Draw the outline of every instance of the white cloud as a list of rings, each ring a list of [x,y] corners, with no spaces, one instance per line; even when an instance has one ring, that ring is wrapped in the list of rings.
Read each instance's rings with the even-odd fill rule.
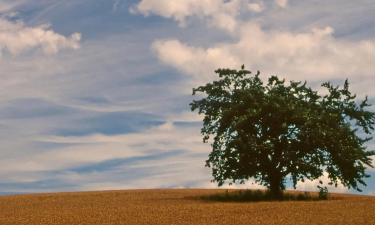
[[[263,11],[265,8],[264,4],[261,2],[257,2],[259,3],[250,3],[248,4],[248,8],[250,11],[258,13]]]
[[[216,68],[226,66],[233,66],[239,63],[238,59],[228,51],[228,49],[223,46],[221,47],[214,47],[206,49],[200,48],[196,48],[172,39],[173,40],[165,40],[157,41],[153,43],[153,48],[157,55],[159,59],[163,62],[172,66],[176,68],[184,73],[191,75],[193,78],[194,82],[201,81],[209,81],[212,77],[212,73]]]
[[[256,1],[242,0],[189,0],[180,1],[159,0],[141,0],[138,4],[130,8],[130,12],[142,14],[146,16],[153,15],[158,15],[166,18],[170,18],[178,22],[180,26],[186,26],[187,19],[194,17],[203,20],[208,24],[212,26],[232,33],[237,30],[238,26],[241,21],[239,18],[241,13],[250,11],[257,13],[264,11],[266,9],[265,5],[266,5],[265,1],[260,0]],[[285,8],[287,7],[288,1],[286,0],[275,0],[275,4],[280,7]]]
[[[228,1],[220,0],[187,0],[181,1],[159,0],[143,0],[138,4],[130,9],[132,13],[140,13],[147,16],[151,14],[159,15],[167,18],[171,18],[178,22],[182,26],[184,26],[188,17],[194,16],[200,18],[207,19],[209,23],[214,26],[228,31],[232,31],[236,28],[237,22],[236,17],[239,13],[243,0],[237,0]]]
[[[286,8],[288,4],[288,0],[275,0],[275,2],[279,7]]]
[[[39,26],[35,27],[27,27],[24,23],[20,22],[14,22],[3,19],[0,18],[0,54],[2,55],[7,52],[13,55],[17,55],[21,53],[26,52],[33,49],[40,49],[46,54],[53,54],[63,49],[78,49],[80,45],[81,33],[73,33],[70,37],[66,37],[51,30],[48,26],[44,25]]]
[[[344,187],[341,183],[340,184],[339,182],[337,187],[330,185],[327,184],[330,183],[330,179],[328,177],[328,173],[324,172],[323,176],[315,180],[305,180],[305,182],[298,182],[296,186],[297,190],[306,191],[318,191],[318,190],[317,186],[319,185],[324,187],[325,186],[327,187],[329,192],[333,192],[340,193],[348,192],[348,189]],[[324,184],[320,184],[319,181],[322,181],[323,183]]]
[[[220,67],[225,67],[238,68],[241,64],[245,64],[249,70],[259,70],[267,74],[276,74],[282,76],[288,75],[288,78],[302,80],[314,80],[338,78],[341,79],[345,76],[351,78],[356,76],[367,77],[372,77],[375,66],[373,59],[375,56],[375,40],[350,41],[337,39],[333,35],[333,28],[329,27],[312,29],[310,32],[302,32],[274,31],[263,30],[258,24],[252,23],[246,23],[241,26],[242,28],[233,42],[216,43],[207,48],[191,46],[174,39],[154,41],[153,48],[159,59],[166,64],[174,67],[198,80],[205,81],[212,78],[213,71]]]

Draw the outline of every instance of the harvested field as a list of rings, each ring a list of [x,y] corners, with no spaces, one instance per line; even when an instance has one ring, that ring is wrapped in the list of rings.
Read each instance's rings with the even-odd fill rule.
[[[182,190],[141,190],[67,193],[7,196],[0,197],[0,225],[7,225],[110,225],[118,225],[127,224],[132,225],[155,224],[165,225],[198,224],[204,225],[213,224],[238,225],[242,224],[307,225],[319,224],[324,225],[334,224],[341,225],[348,225],[375,224],[375,197],[348,195],[333,195],[329,201],[295,201],[273,202],[219,202],[202,200],[198,197],[226,191],[224,190]]]

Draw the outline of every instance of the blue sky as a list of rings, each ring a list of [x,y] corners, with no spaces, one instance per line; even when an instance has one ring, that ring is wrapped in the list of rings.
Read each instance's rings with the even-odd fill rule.
[[[375,100],[375,65],[373,61],[375,54],[375,2],[371,0],[352,1],[346,0],[319,1],[275,0],[186,0],[182,1],[154,0],[0,0],[0,101],[0,166],[0,192],[38,192],[116,189],[133,188],[213,187],[209,169],[203,167],[211,146],[202,143],[200,134],[201,118],[190,111],[188,105],[191,100],[191,88],[214,79],[213,70],[219,67],[237,68],[243,63],[251,70],[260,70],[264,76],[276,74],[287,79],[306,80],[314,87],[318,88],[320,83],[328,80],[340,84],[348,77],[353,90],[360,98],[366,95]],[[372,178],[367,179],[368,187],[364,188],[365,193],[375,193],[375,170],[369,169]],[[311,190],[317,185],[315,181],[297,185],[300,190]],[[334,191],[346,191],[341,186]],[[369,149],[373,148],[374,143],[369,143]],[[246,187],[257,187],[249,183]]]

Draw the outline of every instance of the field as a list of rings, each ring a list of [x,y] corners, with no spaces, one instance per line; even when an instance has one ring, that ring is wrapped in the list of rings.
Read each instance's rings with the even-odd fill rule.
[[[315,224],[328,225],[332,224],[343,225],[359,225],[364,224],[368,225],[375,224],[375,197],[350,195],[331,195],[331,199],[326,201],[238,202],[223,202],[203,200],[199,197],[224,192],[226,190],[212,190],[179,189],[175,190],[140,190],[68,193],[4,196],[0,197],[0,225],[7,225],[110,225],[120,225],[125,224],[134,225],[153,224],[168,225],[191,224],[203,225],[214,224],[238,225],[242,224],[253,225],[260,224],[289,225],[311,225]]]

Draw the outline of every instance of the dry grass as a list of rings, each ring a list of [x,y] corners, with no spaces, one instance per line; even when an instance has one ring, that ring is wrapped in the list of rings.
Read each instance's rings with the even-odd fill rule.
[[[212,224],[238,225],[242,224],[307,225],[319,224],[324,225],[334,224],[341,225],[347,225],[375,224],[375,198],[366,196],[343,195],[332,195],[331,200],[325,201],[295,201],[273,202],[218,202],[201,200],[199,196],[217,194],[226,190],[135,190],[131,191],[118,191],[71,193],[45,194],[0,197],[0,225],[7,225],[92,225],[118,225],[127,224],[131,225],[154,224],[166,225],[195,224],[207,225]]]

